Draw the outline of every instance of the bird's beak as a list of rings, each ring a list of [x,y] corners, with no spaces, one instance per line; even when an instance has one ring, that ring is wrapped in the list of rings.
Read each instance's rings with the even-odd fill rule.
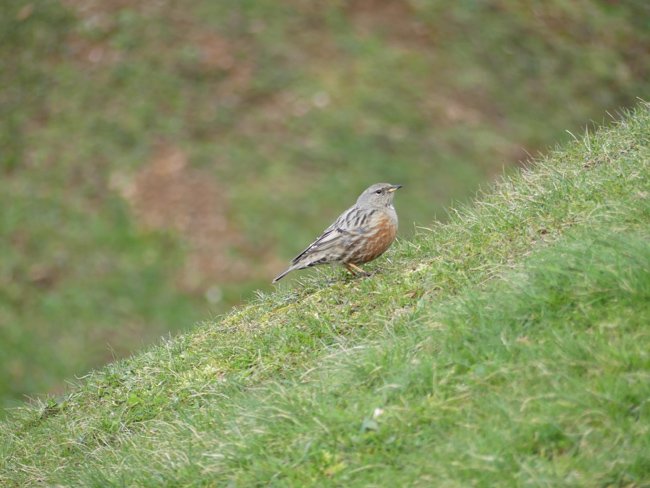
[[[391,193],[396,191],[398,189],[402,187],[402,185],[398,185],[400,184],[396,185],[392,185],[387,191]]]

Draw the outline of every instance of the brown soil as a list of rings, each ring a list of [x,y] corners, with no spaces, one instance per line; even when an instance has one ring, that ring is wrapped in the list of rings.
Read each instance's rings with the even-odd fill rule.
[[[394,42],[409,45],[426,43],[430,42],[430,33],[426,26],[416,18],[408,2],[388,0],[353,0],[348,3],[348,12],[360,33],[379,33]]]
[[[217,184],[213,176],[197,169],[189,168],[186,154],[178,147],[162,144],[155,152],[152,160],[130,179],[123,176],[113,176],[112,184],[130,204],[137,220],[147,228],[174,231],[187,246],[185,265],[179,280],[180,287],[186,291],[195,292],[203,291],[214,283],[237,282],[251,278],[253,264],[246,256],[236,257],[235,252],[248,249],[242,236],[228,218],[229,206],[225,190]]]

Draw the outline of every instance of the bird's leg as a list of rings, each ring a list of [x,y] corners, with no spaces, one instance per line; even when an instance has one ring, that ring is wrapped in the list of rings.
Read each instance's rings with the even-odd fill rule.
[[[352,263],[345,263],[344,266],[354,275],[370,276],[369,275],[369,274],[359,267]]]

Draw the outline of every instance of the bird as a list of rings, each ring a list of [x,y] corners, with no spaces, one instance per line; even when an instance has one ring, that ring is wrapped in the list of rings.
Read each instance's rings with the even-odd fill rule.
[[[398,227],[398,218],[393,204],[394,192],[403,185],[384,183],[378,183],[372,185],[362,192],[355,204],[342,213],[318,238],[292,260],[288,268],[273,279],[272,283],[276,283],[290,272],[318,265],[340,263],[353,275],[367,275],[358,265],[374,260],[386,251],[395,239]]]

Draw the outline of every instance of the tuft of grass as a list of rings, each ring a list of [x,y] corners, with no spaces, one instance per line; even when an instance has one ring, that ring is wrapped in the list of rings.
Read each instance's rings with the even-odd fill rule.
[[[482,194],[476,203],[453,212],[448,223],[438,224],[395,246],[368,279],[349,279],[338,269],[304,277],[299,286],[283,288],[174,339],[87,375],[64,396],[15,409],[0,430],[0,479],[7,485],[153,486],[158,485],[402,486],[417,485],[646,486],[650,480],[650,337],[647,326],[650,316],[650,106],[643,104],[617,124],[565,146]]]

